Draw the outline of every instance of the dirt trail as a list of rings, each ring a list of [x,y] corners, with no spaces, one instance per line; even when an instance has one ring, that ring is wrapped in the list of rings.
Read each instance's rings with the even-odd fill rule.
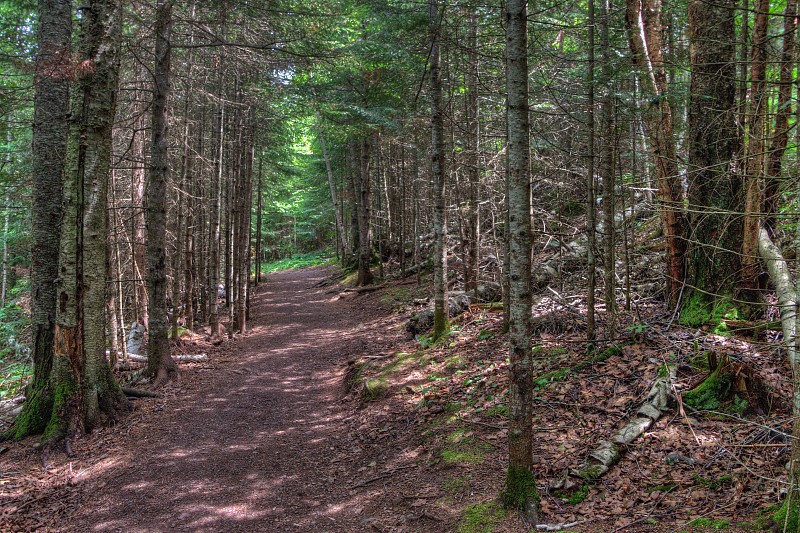
[[[163,400],[147,400],[132,417],[142,420],[126,430],[127,436],[111,439],[109,457],[84,474],[83,508],[63,530],[80,531],[362,531],[370,528],[371,519],[361,514],[367,500],[380,494],[368,492],[373,486],[353,487],[379,473],[394,470],[403,450],[378,450],[357,441],[353,404],[342,401],[344,364],[352,355],[375,352],[392,339],[375,335],[381,321],[374,312],[340,300],[323,290],[311,287],[328,273],[321,269],[273,274],[254,301],[251,331],[215,362],[215,368],[191,374]],[[412,475],[413,461],[405,461],[404,475]]]

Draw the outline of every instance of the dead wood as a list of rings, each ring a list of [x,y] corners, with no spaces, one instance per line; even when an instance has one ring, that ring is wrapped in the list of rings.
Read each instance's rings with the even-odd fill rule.
[[[677,373],[677,368],[669,364],[654,383],[646,399],[637,410],[635,418],[616,431],[610,440],[604,440],[593,450],[589,453],[584,463],[578,470],[569,473],[587,481],[594,481],[600,478],[621,459],[625,446],[629,445],[651,427],[662,415],[668,408],[670,401],[673,397],[671,387]]]
[[[162,395],[153,392],[144,390],[127,387],[121,387],[122,391],[127,397],[140,398],[158,398]]]

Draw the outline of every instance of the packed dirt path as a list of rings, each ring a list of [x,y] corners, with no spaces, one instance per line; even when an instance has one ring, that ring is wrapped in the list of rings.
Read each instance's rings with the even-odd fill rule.
[[[160,400],[146,400],[132,416],[143,420],[125,430],[126,435],[111,439],[110,457],[85,473],[82,508],[70,523],[57,528],[66,531],[361,531],[370,529],[371,519],[361,513],[368,490],[375,487],[369,478],[393,467],[390,463],[402,458],[403,450],[390,450],[382,456],[372,456],[376,451],[360,447],[352,432],[354,405],[343,401],[343,381],[347,359],[392,342],[390,336],[374,336],[379,319],[373,310],[361,309],[353,302],[339,300],[337,294],[313,286],[329,273],[324,269],[273,273],[253,301],[253,319],[248,335],[232,344],[211,369],[186,377],[173,393]],[[408,465],[402,473],[413,475]],[[431,525],[408,528],[425,530]]]

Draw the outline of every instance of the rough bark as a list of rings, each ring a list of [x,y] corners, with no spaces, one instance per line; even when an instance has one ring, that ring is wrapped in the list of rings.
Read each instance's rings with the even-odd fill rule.
[[[510,373],[509,398],[510,408],[508,433],[509,449],[509,463],[503,497],[505,505],[521,509],[534,526],[538,521],[539,498],[533,472],[533,437],[532,426],[533,406],[531,337],[531,276],[530,153],[528,105],[527,18],[527,3],[523,0],[509,0],[506,4],[505,20],[506,32],[507,120],[507,163],[509,231],[508,251],[509,259],[509,347]]]
[[[688,191],[691,226],[688,268],[689,286],[696,288],[684,300],[684,314],[681,321],[696,320],[696,310],[705,309],[710,314],[719,301],[733,295],[740,267],[741,225],[733,220],[743,210],[741,178],[731,166],[738,148],[738,135],[736,121],[736,71],[734,35],[734,0],[710,4],[702,0],[692,0],[689,6],[690,56],[692,73],[689,109],[689,140]]]
[[[107,224],[105,211],[111,158],[111,132],[115,113],[119,63],[118,59],[121,31],[122,9],[120,0],[90,1],[82,14],[78,56],[78,78],[73,89],[64,183],[64,209],[59,258],[58,299],[54,345],[54,366],[51,378],[55,399],[45,435],[50,440],[71,436],[80,430],[89,431],[103,422],[116,419],[119,411],[127,409],[128,403],[115,381],[105,354],[105,320]]]
[[[754,20],[751,56],[750,87],[748,96],[747,133],[744,186],[745,190],[744,221],[742,239],[741,277],[738,295],[740,299],[750,304],[744,311],[748,315],[754,315],[760,311],[761,295],[759,277],[760,273],[758,247],[759,226],[764,203],[763,191],[765,163],[765,132],[767,103],[766,84],[766,69],[768,38],[769,0],[757,0]]]
[[[434,316],[433,339],[437,340],[447,333],[449,327],[448,322],[446,273],[446,244],[445,195],[446,160],[444,152],[444,132],[440,48],[440,26],[441,22],[437,0],[429,0],[430,51],[430,86],[432,102],[431,107],[431,137],[434,216],[433,224],[434,234],[433,268],[434,272]]]
[[[32,336],[33,378],[27,390],[22,412],[6,435],[18,438],[43,431],[53,402],[53,391],[50,387],[50,376],[53,363],[53,344],[56,309],[56,280],[58,276],[59,226],[61,221],[64,156],[67,142],[69,104],[70,46],[72,19],[72,5],[70,0],[40,0],[38,5],[39,21],[37,37],[39,46],[34,81],[34,116],[31,160],[33,180],[32,231],[33,239],[31,275]]]
[[[358,232],[359,236],[358,243],[358,285],[362,286],[371,284],[373,280],[370,264],[372,246],[371,227],[371,183],[370,176],[372,139],[370,133],[365,133],[360,146],[360,166],[358,178]]]
[[[667,243],[667,291],[669,304],[678,304],[685,273],[685,267],[687,220],[683,205],[683,195],[678,168],[673,129],[673,118],[668,96],[667,74],[664,59],[661,16],[662,6],[660,0],[626,0],[626,16],[633,60],[638,72],[642,88],[649,102],[643,117],[645,121],[656,168],[655,176],[662,221]]]
[[[480,150],[480,110],[478,98],[479,82],[479,75],[477,14],[473,12],[469,14],[469,24],[467,50],[468,64],[467,68],[466,127],[466,159],[467,195],[464,207],[465,228],[464,251],[464,267],[463,271],[465,292],[476,292],[479,280],[480,220],[479,216]]]
[[[166,211],[168,156],[168,133],[171,49],[170,41],[172,22],[172,2],[160,0],[156,7],[154,89],[152,109],[150,170],[147,185],[146,229],[147,237],[147,281],[149,308],[148,359],[147,374],[159,384],[177,378],[177,368],[171,357],[168,339],[169,323],[166,300],[167,281],[166,276]]]

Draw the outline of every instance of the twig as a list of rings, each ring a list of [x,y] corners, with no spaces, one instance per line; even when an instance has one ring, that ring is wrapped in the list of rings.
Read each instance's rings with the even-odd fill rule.
[[[392,470],[386,471],[374,477],[360,483],[351,486],[350,489],[353,489],[362,487],[384,478],[388,477],[399,471],[415,468],[415,465],[407,465],[409,466],[399,467]]]
[[[506,427],[494,425],[486,423],[480,421],[465,419],[457,416],[458,420],[465,422],[486,427],[493,429],[500,430],[507,429]]]

